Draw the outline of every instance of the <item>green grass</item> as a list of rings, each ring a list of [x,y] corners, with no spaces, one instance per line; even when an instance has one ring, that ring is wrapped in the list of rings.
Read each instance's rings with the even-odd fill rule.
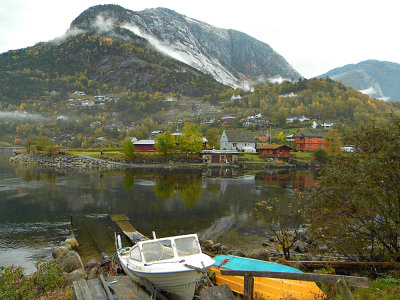
[[[353,293],[354,299],[372,300],[376,299],[377,300],[390,300],[399,299],[400,291],[400,279],[395,278],[390,275],[384,277],[371,282],[371,286],[367,289],[363,288],[356,289]]]
[[[290,153],[295,155],[295,159],[299,160],[306,161],[312,160],[312,152],[292,152]]]
[[[258,154],[253,154],[248,153],[238,156],[243,159],[244,159],[245,162],[266,162],[265,159],[261,158]]]

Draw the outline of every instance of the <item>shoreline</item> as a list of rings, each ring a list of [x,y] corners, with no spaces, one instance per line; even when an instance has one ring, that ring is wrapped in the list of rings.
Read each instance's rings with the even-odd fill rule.
[[[235,164],[209,164],[202,162],[201,158],[195,159],[191,158],[185,159],[178,157],[142,159],[130,162],[118,159],[110,159],[106,157],[102,159],[95,158],[85,155],[78,156],[67,154],[61,154],[54,156],[50,156],[46,154],[30,154],[14,152],[14,155],[9,158],[9,163],[14,164],[31,165],[40,168],[66,172],[83,171],[119,171],[126,170],[164,172],[196,172],[200,173],[210,169],[233,169],[242,171],[251,170],[257,170],[269,172],[273,170],[291,170],[308,169],[312,168],[311,162],[302,162],[293,160],[286,164],[260,163],[242,162]]]

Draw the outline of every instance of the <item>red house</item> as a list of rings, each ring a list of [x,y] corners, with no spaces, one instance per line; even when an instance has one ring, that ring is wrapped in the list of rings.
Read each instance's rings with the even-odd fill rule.
[[[156,151],[155,142],[154,140],[141,140],[134,142],[135,151],[140,152],[152,152]]]
[[[304,128],[298,130],[294,136],[295,137],[296,151],[305,151],[310,152],[315,150],[320,149],[326,150],[325,141],[325,136],[329,129],[318,129]]]
[[[283,162],[291,157],[295,156],[291,154],[290,155],[290,151],[294,149],[286,145],[270,144],[269,144],[261,146],[257,147],[257,150],[259,154],[259,156],[267,158],[274,158],[278,160],[279,162]]]

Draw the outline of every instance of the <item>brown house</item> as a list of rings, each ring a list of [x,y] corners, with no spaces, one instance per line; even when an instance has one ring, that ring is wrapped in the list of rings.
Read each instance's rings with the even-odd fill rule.
[[[289,152],[294,149],[286,145],[270,144],[269,144],[261,146],[257,147],[258,152],[260,157],[270,158],[274,158],[278,160],[279,162],[283,162],[291,157],[295,156]]]
[[[294,136],[295,138],[294,142],[296,145],[296,151],[305,151],[310,152],[315,150],[320,149],[326,150],[325,141],[325,136],[329,129],[319,129],[303,128],[298,130]]]
[[[238,159],[238,153],[237,151],[225,150],[204,150],[200,153],[203,159],[206,163],[214,163],[218,164],[231,163],[236,163]]]

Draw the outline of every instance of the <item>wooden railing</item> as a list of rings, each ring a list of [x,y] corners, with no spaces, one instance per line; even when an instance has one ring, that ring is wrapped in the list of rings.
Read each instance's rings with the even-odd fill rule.
[[[325,274],[303,273],[276,272],[262,271],[241,271],[225,270],[221,269],[221,275],[234,276],[244,276],[244,299],[249,300],[253,300],[254,282],[254,277],[263,277],[284,279],[295,280],[308,281],[339,285],[339,290],[341,295],[344,300],[354,300],[350,290],[349,286],[360,287],[369,287],[370,283],[368,278],[364,277],[349,276]]]

